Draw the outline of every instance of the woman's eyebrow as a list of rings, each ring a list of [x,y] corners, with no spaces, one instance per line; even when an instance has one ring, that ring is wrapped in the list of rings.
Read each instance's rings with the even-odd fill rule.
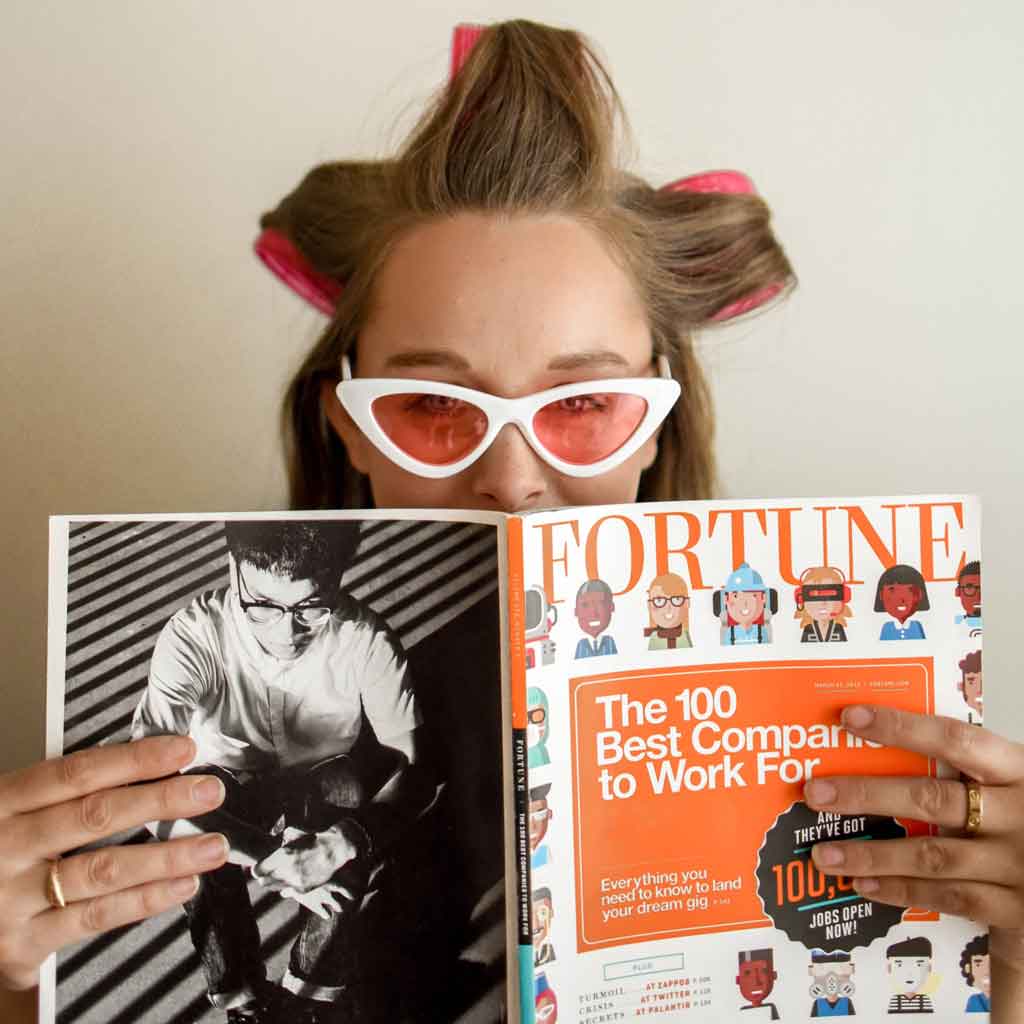
[[[630,364],[621,354],[613,350],[593,350],[569,354],[555,358],[549,362],[547,369],[554,371],[570,371],[582,369],[623,368],[628,368]]]
[[[471,370],[471,365],[467,359],[449,350],[441,349],[437,350],[419,350],[397,353],[388,357],[383,365],[387,369],[407,369],[417,367],[434,367],[465,371]]]

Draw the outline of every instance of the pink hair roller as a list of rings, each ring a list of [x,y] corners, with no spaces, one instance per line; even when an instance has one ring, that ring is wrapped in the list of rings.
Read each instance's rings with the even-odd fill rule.
[[[264,264],[293,291],[327,316],[333,316],[343,288],[342,283],[315,270],[289,238],[274,228],[263,229],[253,247]],[[671,182],[662,187],[661,191],[685,191],[705,193],[755,194],[753,183],[745,174],[731,170],[714,170],[691,175]],[[459,24],[455,27],[452,39],[449,78],[455,78],[484,29],[482,25]],[[712,317],[712,321],[724,321],[746,313],[768,302],[782,291],[783,284],[770,285],[726,306]]]
[[[263,263],[284,283],[293,291],[327,316],[333,316],[343,288],[341,283],[315,270],[292,241],[286,235],[272,228],[265,228],[254,243],[254,250]]]
[[[700,173],[682,178],[664,185],[660,191],[685,191],[703,193],[756,194],[756,190],[750,178],[740,172],[732,170],[715,170]],[[712,321],[719,322],[737,317],[767,303],[781,292],[783,283],[769,285],[749,295],[726,306],[712,317]]]

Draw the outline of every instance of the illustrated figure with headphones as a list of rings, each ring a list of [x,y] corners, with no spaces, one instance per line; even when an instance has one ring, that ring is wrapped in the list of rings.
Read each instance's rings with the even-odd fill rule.
[[[853,613],[849,606],[851,591],[841,570],[828,566],[810,567],[801,574],[799,586],[794,591],[796,611],[793,617],[799,619],[802,628],[801,643],[846,642],[846,623]]]
[[[743,561],[731,574],[721,589],[713,592],[713,613],[721,620],[721,645],[767,644],[772,642],[771,617],[778,612],[778,591],[766,586],[761,575]]]

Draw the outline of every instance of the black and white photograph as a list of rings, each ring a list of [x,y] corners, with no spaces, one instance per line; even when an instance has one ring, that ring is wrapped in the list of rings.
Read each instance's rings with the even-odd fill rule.
[[[196,750],[184,773],[225,792],[219,808],[197,817],[151,823],[112,840],[130,845],[203,833],[227,839],[228,862],[203,876],[184,908],[73,946],[58,959],[56,1020],[61,1024],[239,1024],[498,1019],[505,996],[505,896],[503,882],[502,731],[496,528],[475,523],[384,519],[263,517],[220,520],[69,521],[67,528],[66,627],[62,721],[63,753],[149,736],[189,736]]]

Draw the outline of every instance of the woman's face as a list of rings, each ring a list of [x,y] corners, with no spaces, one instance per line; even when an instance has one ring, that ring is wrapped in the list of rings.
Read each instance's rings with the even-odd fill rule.
[[[354,373],[359,377],[414,378],[446,382],[512,398],[579,381],[654,375],[647,316],[631,281],[593,230],[568,217],[522,216],[510,219],[480,214],[464,214],[418,227],[400,240],[378,275],[369,316],[357,342]],[[585,480],[564,476],[537,457],[515,425],[505,425],[487,451],[474,464],[452,478],[426,479],[396,466],[361,433],[342,408],[330,386],[324,386],[323,399],[328,418],[340,436],[355,467],[368,476],[377,507],[455,507],[515,512],[549,506],[630,502],[636,499],[640,474],[656,457],[656,436],[611,472]]]
[[[811,618],[822,624],[826,624],[832,619],[839,615],[843,607],[843,602],[836,600],[827,600],[825,601],[808,601],[806,607]]]
[[[902,623],[912,616],[916,611],[921,599],[921,590],[914,584],[895,583],[883,585],[881,595],[884,611],[898,621]]]

